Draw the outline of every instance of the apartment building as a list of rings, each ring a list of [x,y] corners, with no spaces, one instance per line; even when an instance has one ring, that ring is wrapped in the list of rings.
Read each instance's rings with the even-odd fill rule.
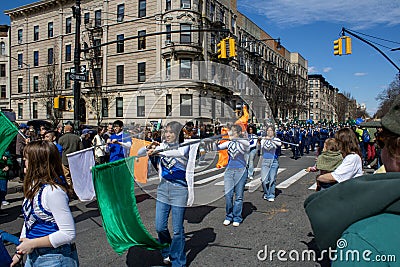
[[[315,121],[328,122],[337,122],[338,120],[337,114],[338,104],[337,95],[339,90],[331,85],[326,80],[322,75],[318,74],[308,75],[309,103],[309,118]]]
[[[288,51],[275,39],[270,36],[237,10],[236,0],[159,0],[155,1],[137,0],[107,1],[81,0],[82,15],[81,44],[84,51],[81,55],[82,65],[86,66],[88,81],[82,82],[81,121],[87,124],[93,124],[121,119],[128,125],[136,123],[143,124],[160,119],[185,121],[207,118],[211,121],[229,121],[236,106],[244,101],[249,104],[256,121],[269,117],[288,119],[295,117],[307,117],[307,61],[299,54]],[[73,107],[73,82],[70,77],[74,54],[75,22],[71,7],[76,2],[72,0],[44,0],[4,12],[11,17],[11,53],[17,57],[17,61],[11,63],[11,108],[17,111],[18,118],[21,122],[31,118],[71,120],[74,112],[53,110],[53,98],[59,95],[66,96],[68,100],[67,109]],[[219,61],[216,55],[216,46],[219,41],[228,36],[236,38],[237,56],[229,60]],[[267,103],[259,104],[259,91]],[[242,95],[258,97],[247,101]]]
[[[10,79],[9,75],[10,57],[9,47],[10,40],[9,42],[10,32],[10,27],[6,25],[0,25],[0,109],[2,110],[10,108]]]

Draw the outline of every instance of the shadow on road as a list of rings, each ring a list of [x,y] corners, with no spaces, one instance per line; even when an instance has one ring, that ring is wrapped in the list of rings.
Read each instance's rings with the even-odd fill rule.
[[[142,267],[159,266],[163,266],[163,260],[161,254],[159,250],[152,251],[144,248],[138,247],[131,247],[128,251],[128,253],[126,259],[126,263],[128,267],[136,267],[140,266]]]
[[[315,239],[316,238],[312,238],[309,242],[301,241],[301,243],[305,244],[308,248],[308,250],[312,250],[315,251],[316,255],[317,263],[319,263],[321,267],[331,267],[331,263],[329,258],[327,257],[327,253],[324,253],[324,257],[325,256],[321,261],[321,253],[316,244]],[[313,234],[311,232],[307,235],[310,237],[313,237]]]
[[[248,215],[249,216],[252,212],[257,210],[257,207],[255,206],[250,202],[245,202],[243,203],[242,216],[244,221]]]
[[[215,233],[213,228],[205,228],[200,230],[192,232],[186,233],[186,238],[190,238],[186,242],[185,251],[186,249],[187,257],[187,266],[191,265],[190,264],[202,250],[204,250],[209,244],[210,243],[214,242],[216,238],[216,233]]]
[[[188,223],[201,223],[206,216],[207,215],[217,207],[209,206],[199,206],[197,207],[192,207],[186,208],[185,215],[185,219],[186,219]]]

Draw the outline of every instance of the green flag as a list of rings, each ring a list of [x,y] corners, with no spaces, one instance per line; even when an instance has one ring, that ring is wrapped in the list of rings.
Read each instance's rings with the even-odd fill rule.
[[[18,133],[18,130],[16,126],[12,123],[10,121],[1,111],[0,113],[0,156],[2,156],[7,149],[9,145],[14,138]]]
[[[131,157],[113,162],[93,167],[92,172],[95,190],[99,208],[102,218],[104,227],[108,241],[112,248],[119,254],[121,254],[132,246],[140,246],[152,250],[156,250],[166,247],[152,237],[146,229],[142,222],[137,208],[134,187],[133,169],[135,157]]]

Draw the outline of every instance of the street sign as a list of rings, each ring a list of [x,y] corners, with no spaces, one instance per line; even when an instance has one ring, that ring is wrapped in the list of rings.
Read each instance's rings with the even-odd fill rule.
[[[80,68],[80,72],[81,74],[85,74],[86,72],[86,66],[85,65],[81,65]]]
[[[86,67],[87,66],[83,65],[81,66],[80,66],[79,70],[79,74],[86,74]],[[75,67],[71,67],[70,69],[70,73],[75,73],[73,74],[77,73],[75,71]]]
[[[69,74],[70,80],[75,80],[79,81],[86,82],[87,80],[86,74],[79,74],[71,73]]]
[[[70,73],[75,73],[75,68],[73,67],[70,68]]]

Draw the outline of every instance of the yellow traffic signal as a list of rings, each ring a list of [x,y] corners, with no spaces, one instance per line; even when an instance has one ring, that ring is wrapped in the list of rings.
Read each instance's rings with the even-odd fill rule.
[[[63,96],[58,96],[54,98],[54,102],[53,107],[56,109],[58,109],[62,111],[65,110],[65,97]]]
[[[217,49],[218,58],[221,59],[225,59],[227,58],[226,41],[225,39],[221,40],[217,45],[218,51]]]
[[[230,37],[228,41],[229,43],[229,57],[235,57],[237,56],[236,49],[236,43],[234,38]]]
[[[342,44],[342,38],[340,38],[334,41],[334,55],[340,55],[340,57],[343,53]]]
[[[350,37],[349,36],[345,36],[343,37],[345,40],[345,52],[346,56],[348,54],[352,54],[352,42]]]

